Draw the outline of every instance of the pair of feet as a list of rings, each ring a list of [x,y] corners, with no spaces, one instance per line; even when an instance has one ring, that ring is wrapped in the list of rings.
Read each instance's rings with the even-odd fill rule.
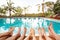
[[[16,40],[24,40],[27,29],[24,27],[23,31],[24,29],[24,33]],[[20,31],[19,30],[19,32],[20,32]]]
[[[31,27],[30,32],[26,38],[23,40],[33,40],[31,39],[36,40],[37,40],[35,36],[35,32],[33,28],[32,29]]]
[[[11,27],[8,32],[2,33],[0,34],[0,38],[6,36],[11,36],[15,28],[13,28]]]
[[[14,30],[14,28],[10,28],[8,32],[2,33],[0,35],[0,40],[4,40],[8,38],[9,37],[11,37]]]
[[[38,31],[40,36],[44,36],[46,40],[60,40],[60,36],[59,36],[54,32],[53,28],[52,23],[51,23],[48,28],[49,34],[49,38],[46,34],[44,28],[39,28]],[[44,40],[43,38],[42,40]]]
[[[60,36],[55,33],[53,29],[52,22],[48,28],[49,34],[49,36],[55,40],[60,40]]]
[[[24,37],[26,33],[26,28],[22,29],[24,30],[24,34],[23,32],[22,37],[20,33],[21,29],[20,27],[18,30],[18,33],[17,34],[10,37],[5,40],[22,40]]]
[[[51,40],[53,39],[47,36],[44,28],[40,28],[38,29],[39,35],[39,40]]]

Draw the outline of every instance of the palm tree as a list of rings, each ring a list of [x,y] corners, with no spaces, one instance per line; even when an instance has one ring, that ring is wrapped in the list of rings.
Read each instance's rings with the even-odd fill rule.
[[[38,6],[38,13],[40,10],[40,4],[35,5]]]
[[[7,2],[7,6],[3,5],[2,4],[3,8],[0,8],[1,9],[0,12],[4,13],[5,15],[6,11],[9,11],[10,16],[11,16],[11,12],[16,13],[20,15],[21,15],[22,11],[23,11],[21,7],[14,7],[11,5],[15,3],[11,2],[11,0],[8,1],[10,2]]]
[[[45,5],[49,8],[46,10],[52,13],[53,13],[54,2],[52,2],[48,1],[50,2],[45,2]]]
[[[25,15],[26,13],[27,7],[24,7]]]
[[[8,1],[10,2],[7,2],[7,6],[3,5],[1,6],[3,7],[1,12],[3,13],[6,13],[6,11],[9,11],[10,17],[11,15],[12,8],[14,11],[14,7],[11,5],[14,3],[11,3],[11,0]],[[4,12],[2,12],[2,11],[3,11]]]
[[[14,10],[14,7],[11,5],[15,3],[11,2],[11,0],[8,1],[10,2],[7,2],[8,8],[7,8],[9,11],[10,17],[11,15],[11,11]]]
[[[45,5],[50,8],[52,8],[52,5],[54,5],[54,2],[45,2]]]
[[[26,11],[27,12],[29,7],[32,7],[30,6],[26,6],[28,7],[24,7],[24,11],[26,15]]]
[[[60,0],[56,0],[58,1],[54,4],[53,10],[55,14],[59,14],[60,16]]]
[[[14,8],[15,12],[13,11],[15,13],[15,16],[18,16],[21,15],[22,11],[24,10],[22,8],[18,6],[18,7],[16,7]],[[16,13],[15,13],[16,12]]]
[[[43,11],[42,15],[44,16],[44,0],[43,0],[42,7],[42,13]]]
[[[6,13],[6,9],[5,8],[1,8],[0,6],[0,12],[1,14],[5,14]]]

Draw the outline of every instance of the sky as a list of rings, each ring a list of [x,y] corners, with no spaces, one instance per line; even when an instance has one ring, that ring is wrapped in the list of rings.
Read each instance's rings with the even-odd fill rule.
[[[21,8],[25,7],[32,6],[28,8],[31,8],[28,10],[28,14],[29,12],[32,13],[37,13],[37,11],[38,7],[35,5],[40,4],[41,8],[40,6],[40,12],[42,12],[42,8],[41,3],[42,5],[43,0],[10,0],[15,4],[13,6],[17,7],[18,6],[23,7]],[[3,5],[7,5],[6,2],[6,0],[0,0],[0,6]],[[46,0],[43,2],[51,1],[56,2],[56,0]],[[9,0],[7,0],[7,1],[8,1]],[[46,11],[46,8],[45,9]]]
[[[14,6],[21,6],[22,7],[31,5],[29,6],[33,6],[37,4],[40,4],[44,1],[42,0],[10,0],[15,3]],[[0,0],[0,6],[4,4],[5,5],[6,4],[6,0]],[[47,1],[51,1],[56,2],[56,0],[45,0],[45,3]],[[7,1],[8,1],[9,0],[7,0]]]

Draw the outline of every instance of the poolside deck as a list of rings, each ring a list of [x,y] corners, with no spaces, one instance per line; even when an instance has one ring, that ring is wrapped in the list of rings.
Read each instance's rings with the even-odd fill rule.
[[[20,18],[26,18],[24,17],[28,18],[26,17],[30,18],[27,16],[0,16],[0,18],[17,18],[15,17]],[[40,18],[45,18],[57,20],[60,20],[60,17],[54,17],[56,18],[52,17],[45,17],[35,16],[37,17],[31,16],[33,18],[37,18],[35,17]]]

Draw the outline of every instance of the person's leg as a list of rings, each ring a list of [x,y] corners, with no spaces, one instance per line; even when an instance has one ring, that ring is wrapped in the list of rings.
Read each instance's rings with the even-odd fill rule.
[[[24,39],[26,32],[26,28],[24,28],[24,32],[21,37],[20,37],[16,40],[24,40]]]
[[[20,27],[17,34],[6,39],[7,40],[16,40],[19,36],[20,38],[20,29],[21,31]]]
[[[0,34],[0,38],[5,36],[9,36],[12,35],[13,31],[15,30],[13,29],[15,28],[11,27],[8,32],[2,33]]]
[[[42,32],[41,28],[38,29],[39,35],[39,40],[43,40],[42,36]]]

